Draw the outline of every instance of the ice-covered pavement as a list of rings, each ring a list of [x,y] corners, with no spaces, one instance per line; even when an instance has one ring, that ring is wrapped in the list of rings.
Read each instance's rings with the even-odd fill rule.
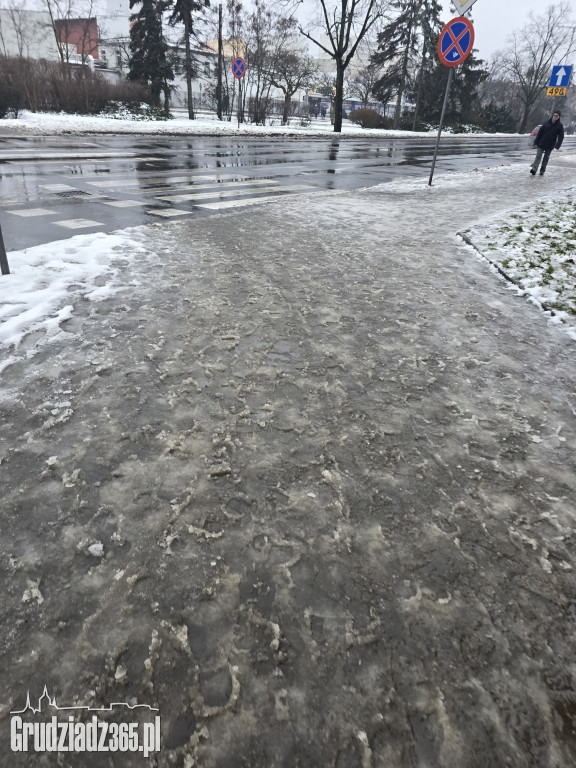
[[[303,195],[247,210],[134,230],[116,243],[101,281],[74,278],[59,325],[25,337],[2,373],[0,471],[5,589],[0,635],[3,649],[2,734],[7,734],[8,714],[47,686],[60,700],[101,706],[111,701],[137,701],[159,707],[164,740],[158,766],[436,766],[443,768],[566,766],[576,761],[572,729],[576,681],[572,667],[576,590],[574,443],[576,406],[574,341],[561,322],[521,296],[461,235],[574,184],[574,158],[557,154],[546,179],[534,179],[520,166],[452,176],[444,185],[394,183],[364,191]],[[37,765],[32,755],[14,755],[10,765]],[[120,766],[139,765],[137,757],[125,753]],[[78,766],[77,758],[63,754],[62,766]],[[105,282],[115,293],[92,296]]]
[[[522,181],[527,191],[536,193],[528,203],[510,201],[505,210],[462,233],[487,259],[520,288],[521,292],[547,309],[572,337],[576,339],[576,297],[573,290],[575,279],[574,251],[576,247],[576,186],[558,190],[553,170],[549,180],[532,179],[532,186],[526,183],[525,166],[515,165],[436,175],[431,189],[426,178],[394,181],[389,189],[399,193],[419,192],[431,200],[444,195],[447,190],[459,189],[462,195],[485,194],[494,180],[503,177],[515,185]],[[125,262],[140,251],[143,230],[129,229],[109,235],[102,233],[80,235],[64,240],[8,253],[11,275],[2,277],[3,300],[0,306],[0,372],[12,362],[14,351],[24,348],[28,355],[33,355],[38,343],[45,344],[62,332],[60,324],[73,310],[72,297],[98,301],[118,289],[113,278],[117,272],[115,265],[118,255]],[[563,155],[564,166],[576,168],[576,154]]]

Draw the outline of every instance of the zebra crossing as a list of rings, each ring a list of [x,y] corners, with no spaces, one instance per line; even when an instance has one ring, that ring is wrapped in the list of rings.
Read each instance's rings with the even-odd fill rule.
[[[279,199],[284,196],[314,190],[312,186],[305,184],[288,185],[272,178],[260,178],[247,174],[203,170],[183,172],[179,168],[177,175],[173,172],[133,175],[129,178],[117,170],[112,177],[98,172],[78,174],[60,174],[61,181],[37,184],[35,204],[27,206],[13,191],[9,198],[2,195],[2,177],[0,177],[0,206],[7,216],[32,223],[36,218],[42,226],[54,227],[56,231],[73,230],[106,230],[111,228],[110,211],[116,211],[113,218],[114,228],[142,223],[149,217],[165,219],[205,215],[223,210],[261,204]],[[123,215],[127,217],[127,222],[123,223],[116,218]]]

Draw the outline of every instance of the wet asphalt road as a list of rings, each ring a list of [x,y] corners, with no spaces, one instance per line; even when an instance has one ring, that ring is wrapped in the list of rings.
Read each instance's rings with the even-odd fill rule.
[[[307,139],[283,138],[139,137],[111,136],[19,137],[0,137],[0,220],[8,252],[67,238],[73,235],[119,229],[168,218],[206,216],[233,195],[235,206],[264,195],[280,196],[320,189],[346,190],[368,187],[403,176],[429,176],[435,139],[367,139],[330,138]],[[451,137],[444,135],[441,142],[436,172],[506,164],[526,158],[531,152],[530,138]],[[567,137],[566,147],[576,144],[576,139]]]

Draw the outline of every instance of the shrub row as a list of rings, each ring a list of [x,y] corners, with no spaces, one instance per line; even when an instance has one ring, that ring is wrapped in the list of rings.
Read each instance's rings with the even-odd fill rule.
[[[367,108],[354,109],[349,114],[349,119],[364,128],[371,129],[387,129],[392,127],[392,120],[382,115],[373,109]]]
[[[99,114],[112,102],[120,102],[140,108],[140,104],[150,104],[150,94],[143,84],[127,81],[112,83],[99,73],[93,71],[87,66],[65,64],[60,62],[13,57],[0,56],[0,119],[10,116],[17,117],[21,109],[28,109],[34,112],[62,112],[78,114]]]
[[[483,111],[479,117],[477,124],[467,124],[446,121],[443,127],[444,132],[456,134],[462,133],[501,132],[514,132],[514,122],[506,119],[505,109],[498,110],[494,109],[485,115]],[[364,128],[388,129],[393,127],[393,119],[382,116],[374,109],[358,109],[350,112],[349,119]],[[405,112],[400,119],[399,129],[406,131],[437,131],[438,125],[432,125],[417,118],[415,122],[413,114]]]

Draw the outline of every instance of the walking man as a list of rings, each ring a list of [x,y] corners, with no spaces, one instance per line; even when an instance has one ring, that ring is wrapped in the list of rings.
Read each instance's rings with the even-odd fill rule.
[[[546,169],[550,154],[553,148],[560,149],[564,136],[564,131],[563,126],[560,120],[561,113],[556,109],[551,118],[542,125],[539,130],[533,145],[537,148],[536,156],[530,171],[531,175],[536,175],[539,166],[541,161],[540,176],[544,175]]]

